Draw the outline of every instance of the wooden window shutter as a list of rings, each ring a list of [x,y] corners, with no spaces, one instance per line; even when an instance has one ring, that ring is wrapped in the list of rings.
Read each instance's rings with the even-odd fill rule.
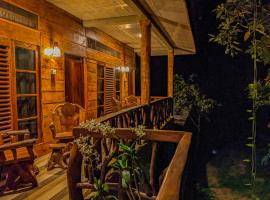
[[[114,68],[106,67],[105,70],[105,114],[108,114],[113,112],[112,97],[116,96],[115,95],[115,89],[114,84],[115,86],[114,75]]]
[[[0,132],[2,131],[11,130],[12,128],[12,122],[11,101],[11,80],[10,76],[11,72],[10,73],[11,68],[10,47],[11,49],[10,45],[4,44],[0,42]]]

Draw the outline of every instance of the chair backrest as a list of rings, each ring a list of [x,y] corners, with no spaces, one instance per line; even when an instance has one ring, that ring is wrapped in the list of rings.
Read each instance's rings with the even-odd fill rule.
[[[52,122],[54,126],[55,130],[55,133],[67,132],[71,132],[73,128],[73,127],[77,126],[82,122],[86,120],[86,112],[84,108],[77,104],[68,103],[64,103],[55,107],[54,111],[52,113]]]
[[[113,112],[117,112],[117,111],[121,110],[121,102],[114,97],[112,97],[112,104]]]
[[[138,100],[136,96],[132,95],[127,97],[126,98],[125,100],[127,107],[130,107],[138,105]]]

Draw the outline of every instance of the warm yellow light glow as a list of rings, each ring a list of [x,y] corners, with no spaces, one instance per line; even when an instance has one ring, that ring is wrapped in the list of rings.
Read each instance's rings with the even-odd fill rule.
[[[44,51],[44,55],[48,56],[52,56],[53,52],[53,49],[51,48],[45,48]]]
[[[125,72],[129,72],[130,71],[129,66],[118,66],[120,67],[116,67],[115,69],[120,71],[124,73]]]
[[[61,52],[60,48],[56,45],[55,44],[53,48],[49,48],[49,47],[44,49],[44,55],[52,57],[61,57]]]
[[[61,57],[61,51],[59,47],[55,46],[53,49],[52,56],[55,57]]]

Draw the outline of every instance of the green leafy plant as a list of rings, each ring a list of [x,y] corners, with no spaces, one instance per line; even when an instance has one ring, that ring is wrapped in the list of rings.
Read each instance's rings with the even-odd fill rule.
[[[95,179],[94,182],[94,186],[89,198],[89,200],[118,200],[118,198],[114,196],[109,194],[109,188],[108,184],[105,184],[107,183],[102,184],[101,180],[99,180]]]
[[[193,79],[194,75],[191,75],[187,81],[180,75],[176,74],[174,78],[174,106],[176,114],[180,114],[187,113],[193,110],[193,116],[191,112],[190,114],[190,118],[196,128],[197,132],[197,140],[196,145],[198,148],[200,138],[201,126],[201,121],[202,117],[206,117],[208,113],[212,111],[216,104],[216,103],[217,102],[201,93],[199,86],[195,83]]]
[[[99,133],[103,136],[103,140],[98,140],[97,139],[95,143],[90,136],[82,136],[75,140],[75,144],[76,144],[83,157],[83,160],[88,171],[89,183],[93,185],[93,189],[90,196],[90,200],[103,200],[118,199],[114,196],[109,194],[110,184],[106,183],[107,178],[111,177],[114,174],[119,174],[121,187],[123,188],[130,200],[141,199],[140,194],[140,186],[145,179],[142,172],[140,162],[138,157],[138,153],[145,144],[141,139],[145,134],[145,126],[139,126],[132,129],[132,131],[137,135],[137,139],[130,141],[126,141],[119,139],[115,133],[115,129],[111,128],[109,124],[96,123],[93,119],[84,123],[79,126],[93,132]],[[116,142],[116,146],[117,148],[110,151],[107,148],[108,153],[102,160],[96,147],[96,142],[99,141],[106,146],[105,137],[109,135],[110,134]],[[106,172],[108,168],[110,170]]]
[[[219,5],[214,11],[216,15],[216,19],[219,21],[218,32],[217,34],[210,34],[210,42],[214,42],[225,47],[225,53],[230,55],[233,57],[240,53],[248,54],[253,61],[253,81],[249,86],[249,97],[252,101],[252,108],[248,111],[251,115],[249,119],[252,123],[252,134],[250,138],[247,138],[252,142],[247,144],[247,147],[252,148],[251,163],[251,171],[252,183],[246,185],[251,185],[254,190],[256,175],[256,148],[257,126],[256,116],[258,108],[269,103],[269,92],[264,93],[269,89],[268,83],[263,83],[258,80],[257,67],[258,63],[266,64],[270,64],[270,50],[269,46],[270,42],[270,23],[269,25],[270,17],[269,6],[260,0],[227,0],[226,2]],[[244,160],[249,161],[249,158]]]

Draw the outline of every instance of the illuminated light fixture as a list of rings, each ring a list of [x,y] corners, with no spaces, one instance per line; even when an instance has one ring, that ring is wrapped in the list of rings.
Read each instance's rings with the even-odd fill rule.
[[[54,46],[53,51],[53,52],[52,56],[55,57],[61,57],[61,51],[59,47],[58,46]]]
[[[61,51],[59,47],[58,47],[56,42],[55,42],[52,48],[45,48],[44,51],[44,55],[51,57],[61,57]]]
[[[124,72],[129,72],[130,70],[128,66],[124,67]]]
[[[129,72],[130,71],[129,66],[118,66],[120,67],[116,67],[115,69],[124,73],[125,72]]]

